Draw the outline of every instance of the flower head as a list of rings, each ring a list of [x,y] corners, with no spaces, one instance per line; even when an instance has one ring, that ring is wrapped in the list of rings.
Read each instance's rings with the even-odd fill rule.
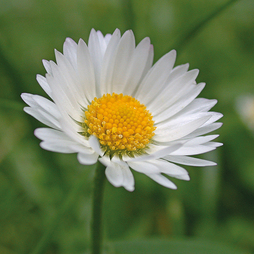
[[[215,105],[217,101],[197,97],[204,87],[204,83],[197,84],[195,80],[198,74],[198,70],[188,71],[188,64],[174,67],[176,52],[172,50],[164,56],[153,66],[153,48],[149,38],[145,38],[136,46],[132,31],[125,32],[122,37],[118,29],[111,35],[103,36],[101,32],[92,30],[90,34],[88,45],[81,39],[76,43],[68,37],[64,43],[63,54],[55,50],[56,62],[43,60],[44,66],[47,72],[46,76],[37,75],[37,81],[52,100],[36,95],[22,94],[22,98],[30,106],[23,109],[50,128],[36,128],[35,135],[42,140],[41,147],[47,150],[64,153],[78,153],[78,159],[81,164],[90,165],[99,161],[106,166],[106,175],[110,183],[117,187],[122,186],[130,191],[134,191],[134,179],[131,169],[143,173],[160,184],[169,188],[176,189],[175,184],[162,174],[184,180],[189,180],[189,176],[186,170],[174,163],[195,166],[209,166],[215,163],[189,156],[207,152],[215,149],[220,143],[210,141],[219,135],[204,135],[219,128],[222,123],[215,123],[223,114],[208,111]]]

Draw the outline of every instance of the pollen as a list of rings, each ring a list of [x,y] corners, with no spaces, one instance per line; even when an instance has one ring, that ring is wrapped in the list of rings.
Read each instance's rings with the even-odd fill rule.
[[[145,108],[147,107],[131,96],[112,93],[114,94],[105,94],[99,99],[95,97],[85,112],[84,120],[85,130],[87,136],[93,135],[97,137],[103,149],[112,153],[119,151],[128,151],[132,152],[139,151],[147,147],[154,135],[155,128],[153,118],[150,112]]]

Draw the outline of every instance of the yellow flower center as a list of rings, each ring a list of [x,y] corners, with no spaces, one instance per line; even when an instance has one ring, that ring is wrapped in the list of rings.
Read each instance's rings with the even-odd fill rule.
[[[95,98],[88,107],[89,108],[85,111],[84,124],[84,134],[87,136],[93,135],[97,137],[104,151],[105,151],[112,155],[116,153],[122,154],[124,150],[127,154],[137,153],[146,148],[154,134],[155,129],[151,113],[146,108],[146,107],[133,97],[121,94],[117,94],[113,93],[112,95],[108,94],[104,95],[99,99]]]

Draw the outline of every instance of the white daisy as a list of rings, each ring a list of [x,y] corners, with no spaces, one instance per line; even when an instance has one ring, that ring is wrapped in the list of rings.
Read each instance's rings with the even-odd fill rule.
[[[183,168],[173,163],[195,166],[210,166],[216,163],[188,156],[200,154],[213,150],[222,144],[215,142],[210,142],[219,135],[203,135],[219,128],[222,123],[215,123],[223,114],[208,111],[215,105],[217,101],[197,97],[204,87],[204,83],[196,84],[195,80],[198,74],[198,70],[188,71],[188,64],[174,67],[176,51],[172,50],[164,56],[153,66],[153,48],[149,38],[145,38],[136,47],[133,31],[127,31],[121,36],[118,28],[112,35],[108,34],[104,37],[100,31],[92,30],[89,37],[88,46],[81,38],[78,43],[67,37],[63,47],[63,54],[55,50],[56,62],[43,60],[44,66],[47,72],[46,76],[37,75],[37,80],[52,101],[38,95],[23,93],[21,98],[30,106],[23,108],[26,112],[50,128],[36,128],[35,135],[42,140],[41,147],[47,150],[63,153],[78,153],[78,159],[81,164],[90,165],[99,161],[107,167],[105,173],[109,182],[116,187],[122,186],[129,191],[134,191],[134,179],[131,169],[145,174],[153,180],[166,187],[174,189],[177,187],[165,175],[184,180],[189,180],[188,172]]]

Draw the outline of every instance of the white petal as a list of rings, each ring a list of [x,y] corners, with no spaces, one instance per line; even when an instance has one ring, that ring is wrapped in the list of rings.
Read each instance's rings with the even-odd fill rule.
[[[74,120],[69,117],[65,118],[63,118],[59,120],[61,127],[62,131],[66,133],[71,139],[75,141],[79,144],[85,145],[86,147],[90,147],[88,140],[83,136],[78,133],[83,131],[83,130]]]
[[[79,104],[77,99],[79,96],[78,97],[78,92],[71,88],[71,84],[66,80],[64,78],[57,66],[54,64],[52,64],[52,70],[54,74],[54,77],[49,75],[46,75],[47,80],[52,89],[52,96],[59,110],[63,116],[71,116],[73,119],[80,120],[81,112],[81,105],[83,104]]]
[[[171,153],[171,155],[195,155],[202,154],[213,150],[217,147],[208,146],[204,145],[197,145],[193,147],[189,146],[183,146],[177,150]]]
[[[57,129],[61,129],[61,127],[58,120],[53,117],[53,116],[48,114],[44,111],[38,108],[25,107],[24,110],[25,112],[29,114],[42,123],[50,127]]]
[[[133,56],[135,47],[135,39],[133,34],[131,30],[127,31],[126,31],[120,40],[118,46],[116,50],[116,56],[114,66],[112,81],[112,91],[119,94],[123,92],[124,85],[125,85],[128,73],[130,67],[131,60]]]
[[[175,61],[176,53],[174,50],[172,50],[160,59],[157,62],[150,70],[145,77],[141,83],[135,95],[136,98],[138,99],[147,106],[150,101],[154,100],[154,98],[158,91],[160,91],[165,84],[164,84],[169,75],[171,71]]]
[[[183,168],[167,161],[165,160],[159,159],[157,160],[153,160],[149,161],[149,162],[158,167],[161,173],[164,173],[170,176],[185,175],[187,174],[188,176],[188,172]]]
[[[183,180],[189,180],[188,172],[183,168],[167,161],[163,160],[148,160],[150,161],[136,162],[128,162],[128,163],[135,171],[143,173],[148,175],[152,175],[162,173],[164,173],[168,175],[179,179],[180,178]]]
[[[189,68],[189,64],[188,63],[181,65],[177,66],[171,71],[169,76],[167,80],[167,83],[169,83],[177,79],[183,75],[187,72]]]
[[[199,117],[201,118],[189,122],[176,125],[170,129],[156,129],[155,134],[156,134],[153,139],[156,141],[167,142],[176,140],[184,137],[194,131],[206,122],[210,117],[211,116],[206,116],[202,117]]]
[[[165,187],[173,189],[177,189],[176,185],[169,180],[169,179],[162,175],[158,174],[150,174],[148,175],[147,173],[148,178],[149,177],[156,182]]]
[[[94,150],[89,147],[85,146],[86,145],[76,143],[76,144],[70,146],[70,148],[74,151],[78,153],[89,154],[94,154]]]
[[[62,78],[57,80],[60,81],[61,79],[61,86],[68,97],[69,95],[72,100],[73,100],[73,104],[76,105],[76,104],[81,105],[83,104],[84,96],[83,91],[84,93],[84,87],[82,90],[82,87],[77,76],[77,70],[75,70],[68,60],[64,55],[59,52],[55,50],[55,54],[58,67],[59,68],[55,68],[55,64],[53,69],[52,67],[53,75],[53,76],[56,75],[61,77]]]
[[[71,145],[75,144],[74,142],[62,140],[57,143],[55,142],[50,142],[44,141],[40,143],[40,145],[43,149],[55,152],[64,153],[72,153],[76,152],[71,148]]]
[[[171,146],[166,147],[166,148],[162,146],[161,149],[158,150],[150,154],[144,155],[139,156],[135,158],[129,158],[125,161],[129,162],[127,163],[131,162],[144,161],[156,159],[160,158],[172,153],[174,151],[179,149],[182,145],[183,144],[179,142],[179,143],[174,144]]]
[[[51,71],[50,61],[44,60],[43,58],[42,62],[44,66],[45,70],[46,68],[47,73],[51,74],[52,76],[52,69]]]
[[[44,142],[41,143],[41,147],[47,150],[58,152],[67,153],[79,152],[92,154],[92,150],[84,146],[83,146],[82,150],[79,146],[82,146],[70,137],[64,133],[64,132],[48,128],[40,128],[35,130],[35,136],[44,141]]]
[[[186,124],[197,120],[203,117],[212,117],[212,113],[211,115],[210,112],[197,112],[199,113],[190,114],[178,115],[178,117],[174,116],[167,120],[163,122],[157,123],[155,123],[156,129],[155,133],[159,133],[157,134],[161,133],[159,132],[166,133],[172,129],[177,128]]]
[[[185,137],[186,138],[192,138],[197,136],[206,134],[211,132],[221,127],[222,125],[222,123],[212,123],[212,124],[201,127],[196,130]]]
[[[122,186],[123,178],[123,174],[120,165],[119,165],[115,163],[112,163],[108,166],[107,167],[105,173],[109,182],[113,185],[113,186],[118,187]]]
[[[154,48],[152,44],[150,44],[149,53],[148,51],[148,56],[145,68],[144,69],[144,73],[143,71],[144,77],[142,77],[142,81],[152,67],[154,55]],[[136,90],[135,93],[134,92],[133,96],[136,97]]]
[[[131,191],[135,190],[134,189],[134,178],[132,173],[128,166],[127,165],[122,167],[123,173],[123,186],[126,190]]]
[[[38,107],[38,103],[35,102],[34,98],[35,96],[39,96],[40,95],[35,95],[27,93],[22,93],[21,96],[22,100],[28,105],[31,107]]]
[[[30,108],[28,107],[24,108],[24,111],[33,116],[40,121],[45,124],[53,128],[60,129],[62,129],[67,126],[72,128],[76,133],[77,136],[80,128],[70,117],[66,112],[62,110],[63,115],[61,115],[58,109],[59,109],[53,102],[43,97],[36,95],[26,94],[22,94],[22,96],[21,96],[26,103],[32,107]]]
[[[166,81],[166,83],[163,89],[159,90],[156,91],[156,95],[151,103],[151,104],[148,105],[148,109],[152,111],[155,116],[163,111],[168,108],[185,95],[189,93],[194,89],[195,89],[196,85],[194,85],[194,82],[198,74],[198,70],[191,70],[183,75],[176,79],[171,82]]]
[[[220,135],[209,135],[207,136],[201,136],[189,139],[185,139],[185,138],[180,140],[183,144],[183,146],[190,147],[190,146],[194,146],[203,144],[207,145],[212,143],[216,143],[213,145],[216,146],[217,142],[208,142],[218,137]],[[167,142],[158,142],[157,140],[156,145],[161,146],[167,146],[172,145],[172,143],[171,141]],[[221,145],[220,144],[219,142],[217,146]]]
[[[190,180],[190,176],[188,174],[185,174],[181,175],[174,175],[174,178],[182,180],[189,181]]]
[[[189,90],[187,88],[187,93],[182,94],[182,97],[178,100],[173,103],[172,104],[169,108],[166,108],[167,105],[163,105],[158,112],[161,112],[157,115],[154,115],[154,121],[158,122],[156,123],[162,122],[174,115],[180,111],[193,101],[199,94],[203,89],[205,85],[204,83],[199,83],[201,84],[196,85]]]
[[[202,167],[207,166],[213,166],[218,165],[214,162],[212,162],[210,161],[197,158],[190,157],[186,156],[174,155],[168,155],[163,158],[165,159],[172,162],[181,164],[185,165],[194,166]]]
[[[111,165],[112,162],[111,161],[109,157],[104,156],[100,158],[99,159],[99,160],[103,165],[107,167],[107,166]]]
[[[124,176],[126,180],[126,182],[123,186],[126,190],[131,192],[134,191],[135,188],[134,183],[134,178],[130,170],[126,171],[128,170],[124,171]],[[133,185],[132,183],[133,180]],[[128,177],[128,180],[127,179]],[[128,181],[128,184],[127,182]]]
[[[102,56],[104,56],[106,49],[110,40],[111,36],[112,35],[108,34],[104,37],[102,33],[100,32],[102,31],[97,31],[97,35],[99,40],[100,48],[102,52]]]
[[[57,130],[56,130],[49,128],[37,128],[34,133],[36,137],[44,141],[53,142],[51,143],[56,142],[56,143],[62,140],[70,142],[73,142],[73,140],[68,137],[64,132]]]
[[[70,38],[66,38],[65,42],[64,43],[63,49],[63,53],[65,56],[70,62],[72,64],[73,68],[77,70],[77,43],[73,40]]]
[[[208,142],[218,137],[220,135],[209,135],[205,136],[202,136],[194,138],[189,140],[185,143],[184,142],[184,146],[191,146],[200,145]]]
[[[121,37],[119,29],[116,29],[109,41],[103,60],[103,62],[101,70],[100,89],[101,93],[102,94],[112,93],[111,87],[112,83],[112,77],[114,68],[113,68],[116,55],[116,49]]]
[[[211,116],[209,120],[205,123],[204,124],[202,127],[208,125],[209,125],[215,122],[224,116],[223,115],[223,114],[216,112],[210,112],[212,111],[206,113],[211,115],[209,116]]]
[[[48,95],[48,96],[52,98],[52,92],[50,87],[48,83],[47,82],[46,78],[38,74],[37,74],[36,78],[38,83],[39,83],[42,88]]]
[[[192,114],[200,112],[206,112],[210,110],[217,102],[218,101],[214,99],[212,100],[201,98],[197,98],[194,100],[182,110],[177,114],[173,117],[177,117],[181,115],[181,116],[187,114]]]
[[[91,135],[89,138],[89,143],[92,148],[95,152],[101,156],[103,155],[103,151],[101,149],[100,144],[98,140],[95,136]]]
[[[96,91],[95,76],[93,64],[90,55],[88,48],[85,42],[81,39],[80,38],[78,45],[78,51],[77,55],[78,67],[79,83],[82,97],[86,98],[91,102],[96,96]]]
[[[129,168],[126,163],[125,165],[112,162],[111,163],[109,166],[107,166],[105,173],[109,182],[116,187],[118,187],[122,186],[129,191],[133,191],[134,189],[134,179],[132,174]]]
[[[70,148],[74,151],[78,153],[93,154],[94,154],[94,150],[89,147],[82,144],[75,143],[77,144],[70,146]]]
[[[97,153],[89,154],[79,152],[77,157],[79,162],[82,164],[87,165],[91,165],[96,163],[98,159],[98,155]]]
[[[110,34],[106,34],[104,38],[105,43],[108,47],[109,42],[111,39],[112,35]]]
[[[38,107],[42,110],[43,110],[57,119],[61,117],[60,113],[59,113],[58,109],[55,104],[51,101],[41,96],[23,93],[21,96],[22,98],[29,106],[34,107]]]
[[[147,63],[147,61],[150,61],[149,57],[150,51],[150,39],[148,38],[144,38],[138,45],[135,49],[132,58],[126,71],[126,77],[122,84],[123,88],[123,89],[122,93],[125,94],[129,95],[133,95],[135,90],[136,90],[141,79],[146,73],[144,73]]]
[[[219,147],[223,145],[223,143],[217,142],[209,142],[204,144],[207,146],[215,147],[215,148]]]
[[[217,115],[217,113],[213,112],[207,112],[214,103],[216,103],[216,99],[215,102],[212,100],[206,100],[203,102],[207,105],[204,107],[202,107],[201,101],[204,101],[202,100],[196,99],[191,103],[184,109],[177,113],[169,119],[166,121],[159,123],[155,124],[158,129],[161,128],[171,128],[172,125],[176,123],[185,122],[199,118],[203,116],[208,116],[212,117],[203,125],[205,126],[209,121],[211,125],[211,121],[217,120],[223,115]],[[194,103],[196,107],[189,106],[195,101],[200,101],[198,103]]]
[[[95,76],[96,86],[99,86],[100,76],[101,68],[104,54],[104,50],[105,50],[103,45],[101,45],[98,34],[94,29],[92,29],[89,37],[88,44],[88,48],[90,53],[94,68],[94,72]]]
[[[128,165],[133,169],[138,172],[146,174],[153,174],[158,173],[160,172],[157,166],[153,164],[149,163],[149,161],[128,161]]]

